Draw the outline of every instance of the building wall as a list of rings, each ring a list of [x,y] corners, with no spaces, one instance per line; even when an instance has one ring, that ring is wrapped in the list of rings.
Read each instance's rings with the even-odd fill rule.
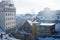
[[[3,4],[0,2],[0,6],[1,4],[0,9],[0,27],[5,30],[5,26],[4,28],[5,24],[5,19],[4,8]]]
[[[0,22],[1,22],[0,25],[5,32],[8,29],[16,28],[16,8],[13,5],[7,3],[8,5],[4,4],[3,2],[1,2],[0,6],[2,6],[3,8],[0,7],[1,9],[0,10],[3,9],[2,11],[0,11]],[[2,5],[3,5],[3,6]]]
[[[32,35],[35,36],[36,36],[36,32],[37,28],[36,30],[37,26],[37,25],[38,24],[34,23],[32,25]]]
[[[37,33],[36,31],[37,36],[41,36],[39,37],[44,36],[52,36],[50,35],[54,34],[55,30],[55,26],[54,25],[52,26],[45,26],[41,25],[43,26],[39,25],[41,26],[37,26]]]
[[[29,33],[32,33],[32,25],[27,22],[29,21],[26,21],[23,25],[21,29],[21,31],[25,31]]]
[[[5,24],[6,29],[11,29],[16,27],[16,16],[15,12],[16,14],[14,6],[13,8],[11,7],[5,7],[6,11],[5,12],[5,22],[6,26]],[[12,10],[12,11],[11,12],[11,10]]]
[[[5,30],[5,26],[4,28],[5,24],[5,17],[4,13],[0,13],[0,26],[3,27],[1,28]],[[3,15],[3,16],[2,17],[2,15]]]

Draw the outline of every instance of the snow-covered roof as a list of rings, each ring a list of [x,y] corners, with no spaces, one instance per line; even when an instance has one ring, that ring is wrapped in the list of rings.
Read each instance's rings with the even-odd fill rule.
[[[41,23],[39,22],[33,21],[35,22],[32,23]]]
[[[2,36],[4,37],[0,40],[19,40],[21,39],[12,38],[14,37],[9,37],[9,35],[7,34]]]
[[[19,31],[20,34],[32,35],[32,34],[25,31]]]
[[[6,39],[13,40],[21,40],[19,39],[9,37]]]
[[[41,23],[40,25],[50,26],[55,25],[55,23]]]
[[[30,25],[32,25],[32,21],[28,20],[26,21],[28,21]]]
[[[8,38],[6,39],[3,38],[1,39],[0,40],[19,40],[21,39],[10,38]]]
[[[17,18],[17,25],[20,27],[24,26],[23,25],[27,20],[28,19],[22,18]]]
[[[54,40],[54,38],[38,38],[38,40]]]
[[[60,40],[60,38],[57,38],[48,37],[44,38],[38,38],[38,40]]]

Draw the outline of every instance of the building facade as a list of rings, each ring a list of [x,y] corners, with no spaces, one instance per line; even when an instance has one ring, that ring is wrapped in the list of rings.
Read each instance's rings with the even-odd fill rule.
[[[55,32],[55,23],[40,23],[36,22],[38,23],[34,22],[32,28],[33,26],[32,31],[32,35],[38,37],[50,36],[54,34]]]
[[[39,25],[37,25],[36,33],[37,35],[35,36],[39,37],[50,36],[54,34],[55,32],[55,23],[42,23]]]
[[[0,26],[3,30],[7,32],[11,32],[15,30],[16,30],[16,19],[15,21],[16,17],[15,19],[16,13],[16,7],[15,9],[13,2],[12,4],[11,0],[2,0],[2,2],[0,2]]]

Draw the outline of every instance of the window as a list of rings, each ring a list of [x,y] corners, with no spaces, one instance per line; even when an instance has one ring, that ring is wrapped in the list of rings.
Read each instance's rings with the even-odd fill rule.
[[[42,30],[45,30],[45,27],[41,27]]]
[[[9,21],[9,18],[8,19]]]
[[[11,21],[11,18],[10,19]]]
[[[8,26],[6,26],[6,29],[8,29]]]
[[[6,18],[6,20],[11,20],[11,18]]]
[[[14,23],[15,25],[15,22]]]
[[[6,15],[7,17],[7,12]]]
[[[28,30],[31,28],[27,27]]]
[[[15,19],[15,18],[14,17],[14,19]]]
[[[12,19],[13,21],[13,18]]]
[[[8,15],[9,17],[9,12]]]
[[[6,25],[8,25],[7,22]]]

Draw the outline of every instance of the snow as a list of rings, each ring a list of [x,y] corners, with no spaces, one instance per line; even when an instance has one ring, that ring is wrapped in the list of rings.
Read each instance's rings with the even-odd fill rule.
[[[55,23],[42,23],[39,25],[44,25],[48,26],[55,25]]]
[[[29,35],[31,35],[31,33],[28,33],[24,31],[19,31],[19,33]]]
[[[5,39],[0,39],[1,40],[21,40],[19,39],[12,38],[9,38]]]
[[[31,25],[32,25],[32,21],[28,20],[27,20],[30,24]]]
[[[60,38],[56,39],[54,40],[60,40]]]
[[[0,33],[3,32],[1,28],[0,29]]]
[[[54,40],[54,38],[37,38],[40,40]]]
[[[3,34],[3,38],[0,38],[0,40],[19,40],[21,39],[12,38],[14,37],[9,37],[9,34],[5,34],[5,33],[0,27],[0,34]]]
[[[0,35],[1,33],[4,34],[5,33],[0,27]]]
[[[9,35],[7,33],[6,36],[5,34],[1,40],[6,40],[4,39],[9,40],[19,40],[21,39],[12,38],[14,37],[9,37]]]
[[[36,23],[36,24],[41,22],[36,22],[36,20],[33,22],[31,23]]]
[[[60,38],[53,38],[49,37],[51,38],[45,37],[47,38],[38,38],[38,40],[60,40]]]
[[[18,40],[20,39],[16,39],[14,38],[9,37],[6,39],[13,40]]]
[[[0,39],[1,40],[8,40],[6,39]]]

